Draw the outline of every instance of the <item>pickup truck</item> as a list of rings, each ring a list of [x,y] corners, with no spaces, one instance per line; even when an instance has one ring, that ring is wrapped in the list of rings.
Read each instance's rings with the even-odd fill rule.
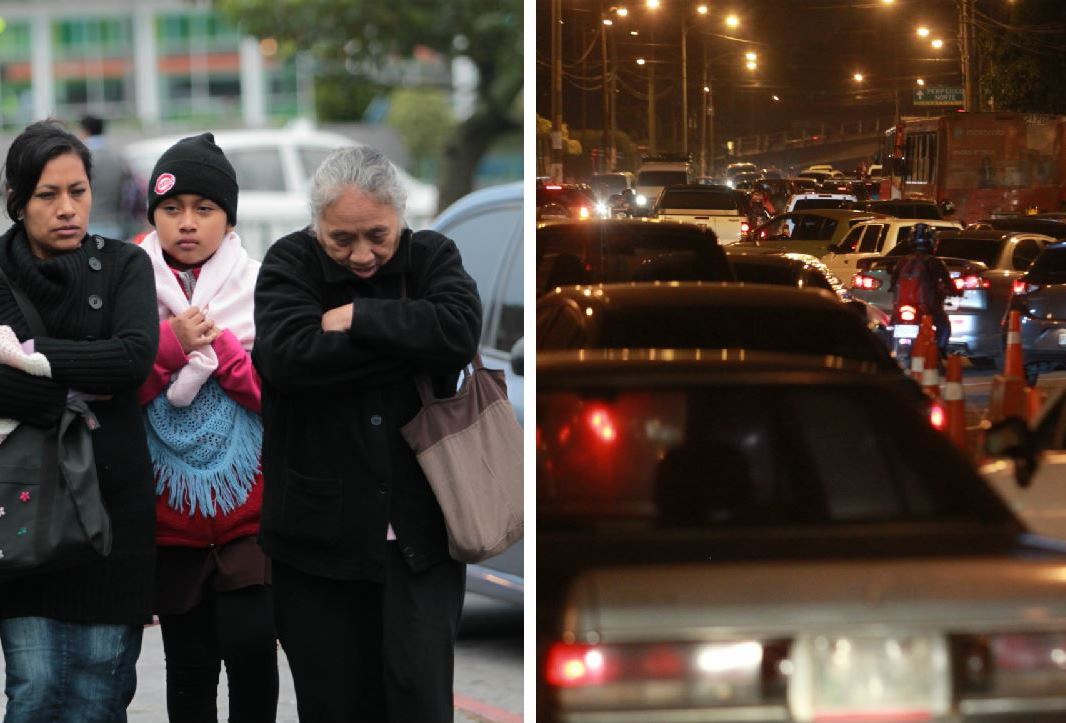
[[[750,231],[743,207],[742,193],[724,186],[692,185],[677,185],[664,188],[651,214],[657,221],[669,221],[693,224],[701,228],[713,230],[721,245],[729,245],[745,239]]]

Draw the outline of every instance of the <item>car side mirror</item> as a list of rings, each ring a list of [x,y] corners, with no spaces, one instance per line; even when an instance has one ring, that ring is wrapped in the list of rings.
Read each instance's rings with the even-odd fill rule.
[[[1032,432],[1025,421],[1017,417],[1009,417],[991,425],[985,432],[984,443],[984,453],[990,457],[1008,457],[1014,462],[1016,483],[1021,487],[1028,487],[1035,469],[1036,460],[1035,441]]]
[[[519,376],[524,376],[524,338],[519,338],[512,347],[510,351],[510,361],[513,372]]]

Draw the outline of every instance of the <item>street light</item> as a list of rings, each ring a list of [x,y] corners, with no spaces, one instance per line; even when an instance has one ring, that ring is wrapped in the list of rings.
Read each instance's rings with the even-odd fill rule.
[[[740,21],[738,17],[734,14],[730,14],[725,20],[726,25],[731,29],[735,29],[739,27]]]
[[[926,38],[930,33],[929,27],[921,26],[916,29],[916,33],[918,37],[922,38]]]
[[[938,38],[931,41],[931,45],[934,49],[938,49],[938,50],[942,48],[944,43],[942,39]]]
[[[618,7],[615,12],[620,17],[628,17],[628,9],[624,7]]]
[[[855,72],[852,77],[854,81],[862,83],[864,79],[864,74],[860,72]]]
[[[708,7],[705,5],[699,5],[696,10],[698,14],[703,15],[707,15],[709,11]]]
[[[923,78],[917,78],[915,83],[919,86],[924,86],[925,82]]]
[[[636,59],[636,64],[642,66],[646,64],[646,60],[645,59],[641,57]]]
[[[661,4],[660,0],[647,0],[646,3],[647,8],[651,10],[658,10]]]

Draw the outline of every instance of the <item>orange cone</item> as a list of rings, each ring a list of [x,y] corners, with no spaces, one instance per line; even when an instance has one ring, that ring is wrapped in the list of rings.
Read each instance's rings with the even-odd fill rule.
[[[1021,347],[1020,314],[1019,310],[1011,310],[1008,317],[1008,328],[1003,373],[1003,377],[1025,377],[1023,356]]]
[[[930,317],[923,317],[920,323],[919,331],[917,336],[913,341],[911,346],[910,365],[910,373],[915,382],[922,384],[925,365],[926,346],[932,338],[932,325]]]
[[[940,362],[939,351],[935,338],[927,338],[925,346],[924,361],[921,384],[924,392],[932,398],[935,399],[939,398],[940,394],[939,366]]]
[[[1009,312],[1007,341],[1004,360],[1004,368],[1002,374],[995,376],[990,390],[988,410],[985,417],[992,422],[997,422],[1007,417],[1014,416],[1024,419],[1028,418],[1029,406],[1020,336],[1020,313],[1016,310]]]
[[[962,357],[957,354],[953,354],[948,357],[944,393],[944,399],[947,417],[946,430],[949,439],[961,449],[966,451],[966,415],[962,377]]]

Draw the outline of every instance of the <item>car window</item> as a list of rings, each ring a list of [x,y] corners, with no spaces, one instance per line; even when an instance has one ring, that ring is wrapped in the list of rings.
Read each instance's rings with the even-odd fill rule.
[[[1012,268],[1019,271],[1027,270],[1041,251],[1042,245],[1035,239],[1027,238],[1019,241],[1016,245],[1012,255]]]
[[[322,162],[332,151],[331,149],[315,146],[297,146],[297,153],[301,168],[301,178],[306,187],[309,187],[309,183],[310,179]]]
[[[865,227],[865,231],[859,245],[858,250],[859,253],[875,253],[879,251],[883,237],[886,228],[884,224],[873,224]]]
[[[896,230],[895,245],[899,245],[902,244],[910,238],[913,227],[912,225],[899,225]]]
[[[523,336],[523,262],[522,245],[518,244],[517,248],[509,260],[509,267],[502,291],[500,302],[499,322],[495,334],[495,338],[489,340],[489,344],[496,349],[508,352],[517,340]]]
[[[238,186],[242,192],[255,191],[282,192],[286,191],[284,171],[279,147],[244,148],[225,151],[227,157],[233,166],[237,177]]]
[[[1000,259],[1005,241],[1001,239],[979,239],[950,236],[938,238],[935,254],[940,257],[965,259],[982,263],[990,269],[996,268],[998,260]]]
[[[722,526],[790,525],[799,527],[846,523],[972,520],[1009,523],[1010,515],[994,495],[892,389],[834,387],[681,386],[635,389],[601,383],[577,390],[537,389],[537,418],[544,448],[538,448],[536,481],[538,530],[581,530],[588,534],[608,534],[612,523],[624,522],[626,536],[648,536],[663,530],[684,528],[700,534],[714,534]],[[692,554],[706,560],[707,550],[697,544]]]
[[[823,235],[824,218],[819,216],[807,215],[798,216],[798,223],[790,237],[795,240],[827,240],[832,234]]]
[[[858,242],[863,233],[864,227],[858,226],[851,229],[845,237],[839,244],[839,253],[855,253],[858,246]]]
[[[1036,283],[1061,283],[1066,280],[1066,245],[1062,244],[1047,247],[1038,257],[1030,269],[1028,275]]]
[[[507,206],[484,209],[453,219],[451,223],[436,230],[455,241],[460,251],[464,267],[475,280],[487,317],[495,301],[499,276],[506,251],[521,222],[521,206]]]

